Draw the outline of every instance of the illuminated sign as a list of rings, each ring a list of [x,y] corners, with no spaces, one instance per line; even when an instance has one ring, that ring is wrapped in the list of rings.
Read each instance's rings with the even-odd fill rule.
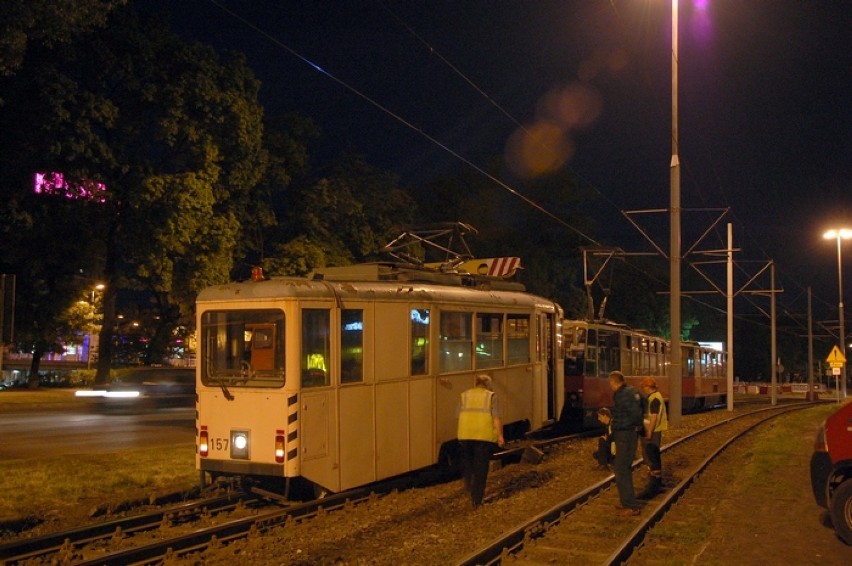
[[[65,180],[62,173],[54,172],[49,173],[36,173],[34,181],[34,193],[39,194],[61,196],[75,200],[87,200],[99,202],[105,202],[106,185],[91,181],[84,180],[76,184],[72,184]]]

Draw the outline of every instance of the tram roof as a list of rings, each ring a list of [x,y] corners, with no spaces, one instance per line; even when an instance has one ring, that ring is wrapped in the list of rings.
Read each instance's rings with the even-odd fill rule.
[[[359,264],[353,266],[324,268],[316,270],[306,277],[275,277],[259,281],[236,282],[208,287],[199,293],[197,302],[252,301],[269,301],[288,298],[329,298],[369,300],[440,302],[511,305],[528,307],[551,308],[556,304],[551,300],[525,292],[521,284],[493,278],[477,277],[406,268],[388,264]]]

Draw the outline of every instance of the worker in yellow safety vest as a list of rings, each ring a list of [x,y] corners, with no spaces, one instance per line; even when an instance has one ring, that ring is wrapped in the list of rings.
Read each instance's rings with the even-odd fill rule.
[[[471,497],[474,508],[482,504],[487,478],[490,457],[498,446],[502,447],[505,443],[502,424],[502,409],[498,397],[493,393],[491,377],[485,374],[476,375],[474,386],[461,394],[458,406],[458,427],[457,436],[459,443],[463,475],[465,486]]]
[[[662,395],[658,390],[655,378],[648,377],[643,380],[640,385],[642,392],[646,397],[646,408],[644,422],[644,434],[642,438],[643,454],[645,462],[649,469],[649,481],[645,488],[637,495],[637,499],[651,499],[662,490],[662,466],[660,449],[662,442],[662,432],[668,429],[667,415],[665,401]]]

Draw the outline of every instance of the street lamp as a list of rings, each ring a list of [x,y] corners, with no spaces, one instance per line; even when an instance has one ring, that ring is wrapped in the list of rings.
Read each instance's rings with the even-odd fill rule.
[[[839,330],[838,339],[841,353],[846,357],[846,341],[844,319],[843,288],[842,277],[842,240],[848,239],[852,238],[852,230],[844,228],[828,230],[823,236],[827,240],[836,239],[837,247],[838,281],[839,303]],[[846,364],[844,363],[841,373],[841,396],[845,399],[847,395],[846,376]]]
[[[96,291],[101,291],[105,289],[105,285],[102,283],[97,283],[93,288],[91,292],[91,303],[94,307],[95,295]]]
[[[92,353],[98,349],[99,336],[93,331],[89,333],[89,343],[87,353],[87,369],[91,369]],[[93,321],[93,325],[95,325],[97,321],[97,308],[95,303],[96,293],[98,291],[103,291],[106,286],[102,283],[98,283],[91,289],[91,299],[90,304],[92,311]],[[93,330],[98,327],[93,326]]]

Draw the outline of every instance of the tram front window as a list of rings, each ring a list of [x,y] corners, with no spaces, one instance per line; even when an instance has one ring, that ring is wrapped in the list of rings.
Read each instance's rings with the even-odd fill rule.
[[[209,386],[282,387],[285,381],[284,362],[284,312],[273,309],[256,310],[228,310],[203,312],[201,319],[201,343],[202,383]]]

